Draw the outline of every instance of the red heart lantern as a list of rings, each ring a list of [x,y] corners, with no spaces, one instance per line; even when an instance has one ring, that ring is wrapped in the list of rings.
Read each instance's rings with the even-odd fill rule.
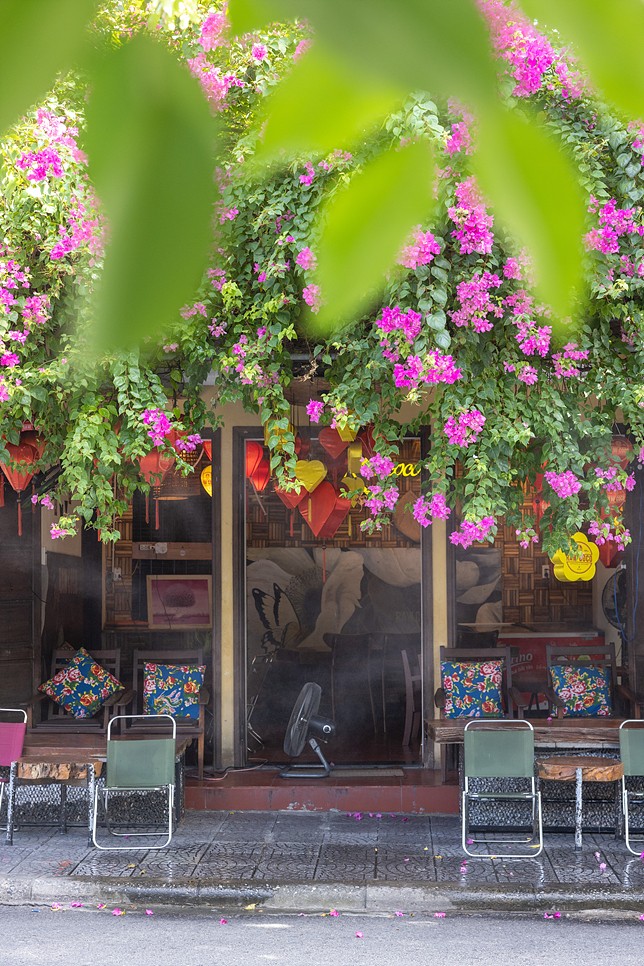
[[[351,508],[351,501],[344,497],[336,495],[335,505],[330,515],[318,534],[319,538],[329,539],[333,538],[346,518]]]
[[[203,444],[203,448],[209,462],[213,461],[212,460],[212,439],[204,439]]]
[[[319,484],[298,506],[299,511],[313,533],[317,537],[332,513],[335,507],[336,494],[332,485],[328,481]]]
[[[320,430],[318,437],[318,441],[324,449],[334,460],[339,458],[345,452],[350,442],[341,438],[336,429],[329,427],[325,427]]]
[[[295,509],[304,498],[306,494],[305,488],[301,486],[299,493],[294,490],[286,491],[275,485],[274,490],[276,494],[285,506],[290,509]]]
[[[331,483],[327,481],[322,483],[301,502],[298,507],[300,513],[316,537],[331,538],[337,530],[349,511],[351,505],[349,500],[338,496]]]
[[[38,459],[38,452],[30,443],[21,440],[20,444],[5,443],[6,448],[10,455],[11,464],[20,464],[19,468],[5,463],[0,463],[0,467],[13,489],[17,494],[18,524],[18,535],[22,537],[22,514],[20,498],[20,494],[28,485],[34,475],[35,465]]]

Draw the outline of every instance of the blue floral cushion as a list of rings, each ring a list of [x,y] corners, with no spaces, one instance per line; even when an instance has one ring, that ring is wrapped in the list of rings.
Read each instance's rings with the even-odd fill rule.
[[[448,719],[463,716],[470,717],[504,716],[504,711],[501,692],[503,664],[503,660],[490,660],[483,662],[468,661],[458,662],[441,662],[442,683],[445,694],[444,713]]]
[[[199,693],[204,683],[205,666],[181,665],[160,665],[146,662],[144,666],[144,713],[149,714],[168,714],[175,717],[199,719]]]
[[[610,716],[612,712],[608,673],[605,668],[589,665],[564,666],[556,665],[550,667],[553,690],[564,703],[563,717],[583,717]]]
[[[109,672],[100,666],[84,648],[80,648],[68,664],[50,679],[39,686],[38,690],[46,694],[73,716],[77,718],[93,717],[110,696],[124,688],[121,682]]]

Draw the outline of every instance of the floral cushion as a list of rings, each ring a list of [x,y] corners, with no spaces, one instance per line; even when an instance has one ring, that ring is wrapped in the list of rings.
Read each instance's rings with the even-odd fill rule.
[[[172,716],[195,719],[199,719],[199,693],[204,683],[205,666],[187,665],[161,665],[145,662],[144,667],[144,713],[149,714],[168,714]]]
[[[76,718],[93,717],[110,696],[124,688],[121,682],[113,675],[96,662],[86,650],[81,647],[67,665],[50,679],[39,686],[38,690],[46,694]]]
[[[441,675],[445,696],[444,713],[446,718],[451,718],[464,716],[468,717],[503,716],[504,712],[501,692],[503,660],[489,660],[484,662],[467,661],[459,662],[441,662]]]
[[[591,665],[583,665],[569,666],[555,665],[550,667],[553,690],[564,703],[563,717],[583,717],[610,716],[612,712],[607,669]]]

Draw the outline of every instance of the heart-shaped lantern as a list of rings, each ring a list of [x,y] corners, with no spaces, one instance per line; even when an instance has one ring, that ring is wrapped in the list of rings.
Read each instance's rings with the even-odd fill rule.
[[[364,481],[361,477],[354,474],[346,474],[340,481],[340,487],[343,492],[341,495],[350,500],[352,506],[354,507],[360,504],[363,493],[367,490]],[[352,494],[350,498],[348,494]]]
[[[328,481],[319,484],[315,491],[309,494],[301,503],[298,508],[302,516],[316,537],[317,537],[332,513],[335,507],[336,494],[334,488]]]
[[[309,461],[307,460],[297,460],[295,467],[295,478],[304,486],[308,493],[314,492],[324,480],[327,474],[326,468],[322,462],[318,460]]]
[[[349,441],[344,440],[336,429],[329,427],[325,427],[320,430],[318,437],[318,441],[324,449],[334,460],[339,458],[348,447]]]
[[[336,431],[341,439],[347,443],[351,442],[355,440],[357,435],[356,431],[355,431],[348,426],[343,427],[337,427]]]
[[[335,503],[331,513],[317,535],[321,538],[326,539],[332,539],[335,535],[349,513],[351,508],[351,500],[336,493]]]
[[[270,437],[277,437],[277,441],[273,448],[278,451],[284,448],[285,443],[289,437],[295,437],[295,431],[293,425],[289,422],[286,428],[278,426],[278,420],[272,419],[267,422],[264,426],[264,443],[268,446]]]
[[[370,425],[360,430],[358,437],[359,441],[362,443],[362,447],[364,458],[369,459],[375,454],[376,449],[376,445],[373,434],[373,427]]]
[[[295,509],[306,496],[306,491],[304,487],[301,487],[299,492],[292,490],[285,490],[275,485],[274,488],[276,494],[285,506],[290,509]]]

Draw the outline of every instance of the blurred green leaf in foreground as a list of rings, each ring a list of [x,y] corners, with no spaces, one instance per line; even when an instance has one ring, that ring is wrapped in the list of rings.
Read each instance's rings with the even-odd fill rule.
[[[481,147],[475,165],[482,184],[501,219],[533,256],[538,292],[560,317],[572,314],[583,287],[582,246],[585,206],[574,165],[534,120],[524,123],[501,105],[487,28],[473,0],[454,0],[448,4],[430,4],[416,0],[401,5],[393,0],[378,0],[369,4],[346,4],[336,0],[313,3],[294,0],[230,0],[232,28],[245,33],[278,19],[305,17],[315,30],[315,48],[279,87],[268,106],[264,145],[257,157],[271,162],[282,154],[349,146],[382,121],[394,98],[419,89],[437,97],[458,99],[476,112]],[[338,202],[334,198],[321,213],[322,239],[319,263],[322,303],[319,321],[329,332],[334,323],[346,321],[366,306],[375,285],[382,282],[384,269],[393,265],[404,222],[408,233],[416,223],[426,222],[428,210],[417,176],[399,179],[394,162],[388,170],[382,165],[378,197],[358,183],[369,176],[368,168],[355,176],[343,202],[343,231],[338,228]],[[360,254],[354,252],[350,272],[342,273],[352,244],[360,237]],[[363,223],[365,231],[349,230],[347,211],[351,210],[351,221]],[[366,229],[371,223],[379,226],[375,232]]]

